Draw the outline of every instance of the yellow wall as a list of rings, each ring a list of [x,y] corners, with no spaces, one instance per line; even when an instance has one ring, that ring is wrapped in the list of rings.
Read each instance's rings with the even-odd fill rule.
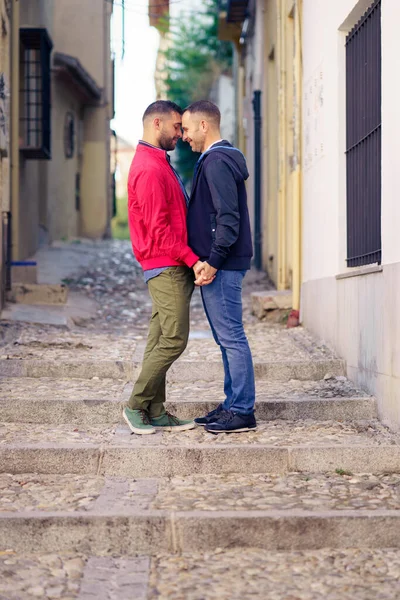
[[[299,219],[298,203],[300,191],[298,162],[299,156],[299,140],[295,143],[295,132],[299,127],[299,112],[296,102],[296,86],[300,85],[298,66],[299,55],[296,51],[295,39],[299,32],[297,19],[302,13],[296,7],[300,4],[299,0],[266,0],[264,6],[262,35],[264,52],[263,59],[264,68],[263,73],[263,200],[263,265],[279,289],[290,289],[293,284],[293,271],[297,269],[298,278],[298,262],[299,245],[298,241]]]
[[[266,4],[266,10],[264,16],[264,33],[265,37],[264,50],[264,66],[263,109],[263,171],[264,175],[263,180],[263,265],[275,283],[278,273],[278,213],[277,209],[278,187],[278,159],[279,155],[278,132],[278,105],[277,82],[277,47],[276,24],[276,0],[269,0]]]
[[[88,237],[101,237],[107,233],[111,209],[106,200],[106,192],[110,186],[110,166],[108,145],[104,143],[105,131],[109,132],[108,118],[106,108],[96,108],[86,107],[84,115],[84,137],[81,190],[81,235]]]

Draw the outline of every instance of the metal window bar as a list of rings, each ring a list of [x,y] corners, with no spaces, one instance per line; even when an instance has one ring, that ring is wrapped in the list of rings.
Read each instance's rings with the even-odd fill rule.
[[[21,108],[21,133],[23,141],[21,150],[26,158],[39,159],[51,159],[50,140],[50,55],[52,43],[45,29],[32,29],[26,28],[20,30],[22,49],[22,70],[24,83],[21,92],[21,97],[23,104]]]
[[[381,262],[381,0],[375,0],[365,14],[346,37],[346,138],[347,196],[347,265],[353,267]]]

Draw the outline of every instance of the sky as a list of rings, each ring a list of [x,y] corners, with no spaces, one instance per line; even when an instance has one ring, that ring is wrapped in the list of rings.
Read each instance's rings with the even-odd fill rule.
[[[125,0],[125,55],[121,61],[122,45],[122,35],[121,0],[114,0],[114,7],[112,23],[112,44],[116,57],[116,94],[116,115],[111,125],[118,135],[131,143],[135,145],[142,135],[142,126],[141,119],[144,111],[148,105],[156,99],[154,76],[157,53],[159,42],[159,34],[155,27],[149,26],[148,8],[149,0]],[[175,18],[190,18],[198,13],[199,0],[170,0],[170,17]]]
[[[125,0],[125,54],[123,60],[121,59],[122,49],[122,37],[121,0],[115,0],[112,27],[113,49],[116,55],[116,79],[115,83],[116,115],[112,125],[118,135],[135,145],[142,135],[141,117],[147,106],[156,99],[154,80],[154,75],[156,59],[159,42],[159,34],[157,30],[149,25],[148,10],[148,0]]]

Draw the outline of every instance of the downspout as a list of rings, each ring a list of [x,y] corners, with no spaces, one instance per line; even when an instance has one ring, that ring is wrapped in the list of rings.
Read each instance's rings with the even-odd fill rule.
[[[109,7],[113,5],[104,0],[103,5],[103,75],[104,79],[103,96],[103,103],[105,114],[105,130],[106,160],[105,170],[106,178],[106,226],[104,234],[104,238],[108,239],[111,238],[112,199],[111,157],[110,138],[111,140],[110,123],[110,93],[109,84],[110,80],[109,65],[111,59],[110,48],[110,22]]]
[[[244,109],[243,105],[245,93],[245,68],[243,64],[242,54],[241,47],[237,45],[238,61],[238,127],[238,146],[240,150],[244,153],[246,152],[244,124]]]
[[[10,283],[10,276],[11,260],[19,260],[19,79],[20,73],[19,62],[19,9],[20,3],[16,0],[12,0],[11,5],[10,54],[10,90],[11,94],[10,111],[10,202],[8,224],[9,235],[8,246],[7,266],[8,284]]]
[[[286,100],[285,96],[286,90],[286,86],[285,43],[286,45],[285,14],[286,2],[279,0],[279,4],[277,12],[278,55],[277,65],[278,73],[278,96],[279,142],[278,197],[278,290],[282,290],[286,289]]]
[[[293,233],[293,261],[292,284],[292,302],[293,310],[289,317],[288,325],[298,325],[299,321],[301,282],[301,167],[302,115],[302,54],[301,47],[302,41],[301,36],[302,0],[296,0],[294,8],[294,53],[293,57],[294,79],[293,100],[294,98],[294,142],[293,165],[293,213],[292,217]]]
[[[261,211],[261,197],[262,175],[261,146],[261,130],[262,126],[261,107],[261,90],[255,90],[253,98],[254,120],[254,262],[257,270],[261,270],[262,264],[262,234]]]

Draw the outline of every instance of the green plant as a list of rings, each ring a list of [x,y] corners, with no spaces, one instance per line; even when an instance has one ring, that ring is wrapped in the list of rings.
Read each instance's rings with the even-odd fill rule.
[[[339,475],[344,476],[351,476],[354,474],[351,471],[345,470],[338,468],[334,471]]]
[[[230,72],[232,68],[232,43],[218,40],[218,0],[207,0],[202,3],[204,9],[189,19],[176,21],[171,19],[168,23],[164,23],[164,34],[168,36],[170,42],[167,49],[163,53],[165,60],[165,81],[168,99],[172,100],[184,108],[194,101],[209,98],[212,86],[220,74]],[[192,152],[188,144],[180,142],[177,147],[176,155],[178,170],[187,184],[192,178],[194,165],[199,155]]]
[[[116,216],[112,219],[111,223],[112,237],[116,239],[129,239],[130,237],[129,233],[128,218],[127,197],[118,197],[117,200],[117,212]]]

